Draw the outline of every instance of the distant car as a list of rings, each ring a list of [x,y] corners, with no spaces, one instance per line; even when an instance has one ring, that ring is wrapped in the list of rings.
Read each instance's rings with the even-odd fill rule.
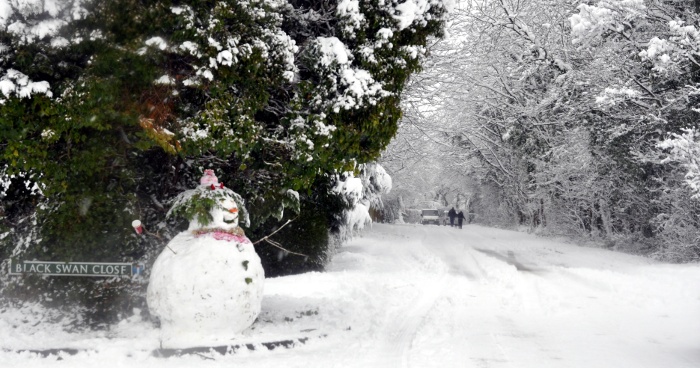
[[[440,215],[439,210],[435,209],[425,209],[421,210],[421,224],[425,225],[426,224],[433,224],[440,225]]]

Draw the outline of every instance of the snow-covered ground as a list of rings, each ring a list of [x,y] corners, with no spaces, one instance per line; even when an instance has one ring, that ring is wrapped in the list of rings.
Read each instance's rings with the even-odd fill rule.
[[[481,227],[472,225],[460,229],[436,226],[377,224],[342,248],[326,271],[266,280],[262,311],[256,323],[231,345],[253,344],[254,350],[243,347],[232,353],[202,352],[165,358],[152,355],[158,344],[158,330],[134,316],[106,332],[73,334],[62,331],[60,326],[44,323],[28,311],[7,310],[0,312],[0,367],[224,367],[493,367],[542,368],[550,367],[615,368],[700,367],[700,265],[668,265],[639,257],[593,248],[580,247],[523,233]],[[303,339],[309,339],[290,348],[280,347],[270,350],[258,343]],[[44,357],[28,350],[71,348],[78,349]]]

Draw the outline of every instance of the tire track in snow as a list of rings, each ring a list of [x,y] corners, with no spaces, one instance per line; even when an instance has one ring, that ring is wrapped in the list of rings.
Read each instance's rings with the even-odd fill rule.
[[[429,235],[439,235],[431,244],[426,246],[431,252],[435,256],[441,260],[447,268],[449,274],[457,277],[462,276],[470,280],[475,280],[483,278],[484,274],[484,270],[480,267],[471,253],[469,243],[462,237],[465,234],[455,228],[445,227],[436,232],[429,233]]]
[[[587,277],[571,269],[551,264],[536,264],[529,262],[525,264],[521,261],[516,260],[516,252],[508,249],[517,249],[517,244],[512,243],[490,238],[479,232],[472,233],[484,242],[496,245],[507,251],[507,256],[495,250],[487,249],[475,248],[477,251],[511,265],[521,272],[545,277],[539,279],[532,283],[541,299],[545,297],[541,289],[542,284],[546,285],[550,289],[556,289],[562,291],[559,293],[554,293],[554,295],[565,295],[571,293],[574,288],[581,294],[594,294],[590,297],[597,298],[599,293],[611,292],[611,286],[594,278]]]
[[[450,291],[445,293],[446,298],[441,300],[429,316],[419,341],[428,346],[421,346],[421,350],[435,351],[456,361],[464,362],[465,366],[488,367],[513,367],[514,361],[509,351],[508,345],[512,336],[526,336],[527,334],[505,320],[496,310],[491,310],[489,306],[499,303],[495,301],[503,298],[499,292],[503,283],[507,283],[516,272],[512,265],[479,252],[475,248],[483,246],[475,234],[461,230],[448,228],[448,235],[441,239],[441,245],[430,248],[449,268]],[[431,318],[437,318],[431,322],[437,325],[449,319],[450,330],[446,331],[430,326]],[[429,357],[423,363],[430,363]],[[443,341],[439,345],[434,341]]]
[[[434,283],[427,283],[422,289],[421,295],[413,300],[408,304],[413,306],[404,314],[396,317],[386,331],[390,341],[387,352],[389,360],[388,365],[383,365],[383,367],[397,367],[408,368],[411,349],[416,336],[421,326],[433,307],[443,294],[447,285],[446,281],[447,277],[443,276]]]
[[[420,265],[421,274],[411,274],[412,280],[405,280],[413,285],[416,296],[401,303],[378,331],[371,349],[357,367],[402,367],[420,366],[415,359],[425,359],[426,348],[436,351],[440,349],[426,340],[424,335],[445,336],[430,326],[431,318],[460,318],[452,321],[455,328],[449,338],[450,352],[459,360],[468,359],[474,366],[493,367],[515,367],[515,363],[522,358],[519,351],[537,351],[536,356],[557,356],[556,350],[546,350],[540,338],[527,328],[518,324],[504,316],[522,308],[525,301],[529,308],[541,309],[547,301],[542,294],[534,293],[536,300],[526,291],[536,287],[542,280],[531,272],[511,263],[516,259],[515,253],[493,254],[479,250],[488,249],[492,241],[477,232],[466,232],[452,228],[427,227],[420,231],[421,241],[412,243],[410,247],[403,250]],[[455,305],[440,302],[452,295],[448,289],[457,283],[461,286],[464,293],[473,294],[463,296],[476,298]],[[464,308],[470,311],[465,316]],[[436,259],[442,266],[436,265]]]
[[[410,355],[413,344],[418,332],[433,308],[447,290],[449,274],[448,267],[425,267],[426,271],[419,275],[419,279],[413,280],[420,289],[417,296],[403,304],[405,308],[392,316],[380,332],[379,339],[372,352],[367,355],[363,367],[395,367],[408,368]],[[434,233],[427,229],[422,232],[422,241],[415,245],[424,249],[409,250],[416,253],[433,254],[430,250],[431,244],[426,245],[426,239]]]

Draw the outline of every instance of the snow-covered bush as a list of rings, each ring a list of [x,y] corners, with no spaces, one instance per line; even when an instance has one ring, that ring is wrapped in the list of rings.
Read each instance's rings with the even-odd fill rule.
[[[700,201],[691,198],[686,188],[676,187],[659,193],[661,201],[672,204],[673,210],[660,213],[651,221],[657,235],[656,244],[650,250],[650,254],[657,259],[673,262],[700,262],[700,215]],[[682,181],[680,175],[677,181]],[[674,180],[668,177],[669,182]]]
[[[414,224],[420,223],[421,217],[421,211],[420,209],[408,208],[410,209],[405,209],[405,210],[402,215],[403,215],[403,220],[405,223]]]
[[[333,192],[340,196],[345,203],[348,209],[343,212],[339,219],[341,224],[339,231],[341,239],[346,239],[372,223],[372,218],[370,215],[370,209],[380,211],[384,209],[384,205],[381,198],[385,194],[389,193],[392,187],[392,181],[390,176],[386,172],[381,165],[374,163],[362,165],[357,169],[360,173],[359,177],[355,177],[354,172],[348,172],[336,176],[336,182]]]
[[[341,219],[341,231],[342,237],[351,236],[355,232],[363,229],[366,225],[370,225],[372,221],[369,213],[369,209],[368,205],[363,204],[363,187],[361,178],[355,178],[352,172],[348,172],[338,177],[336,185],[332,190],[343,199],[349,209],[345,211],[340,215]]]
[[[700,200],[700,132],[694,128],[684,130],[683,134],[673,134],[668,138],[659,143],[658,147],[668,151],[668,156],[661,162],[671,162],[680,164],[686,172],[684,180],[692,193],[692,198],[696,200]]]
[[[363,190],[362,195],[368,202],[370,208],[379,211],[384,209],[383,197],[391,192],[393,185],[391,177],[381,165],[377,163],[369,163],[367,164],[361,165],[360,170]]]

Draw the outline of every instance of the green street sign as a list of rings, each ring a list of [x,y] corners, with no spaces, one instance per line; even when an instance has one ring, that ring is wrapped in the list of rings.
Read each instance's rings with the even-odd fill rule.
[[[10,260],[10,275],[34,274],[49,276],[78,276],[109,277],[132,276],[142,273],[143,268],[142,266],[125,263],[105,263],[83,262],[59,262],[29,261],[17,262]]]

